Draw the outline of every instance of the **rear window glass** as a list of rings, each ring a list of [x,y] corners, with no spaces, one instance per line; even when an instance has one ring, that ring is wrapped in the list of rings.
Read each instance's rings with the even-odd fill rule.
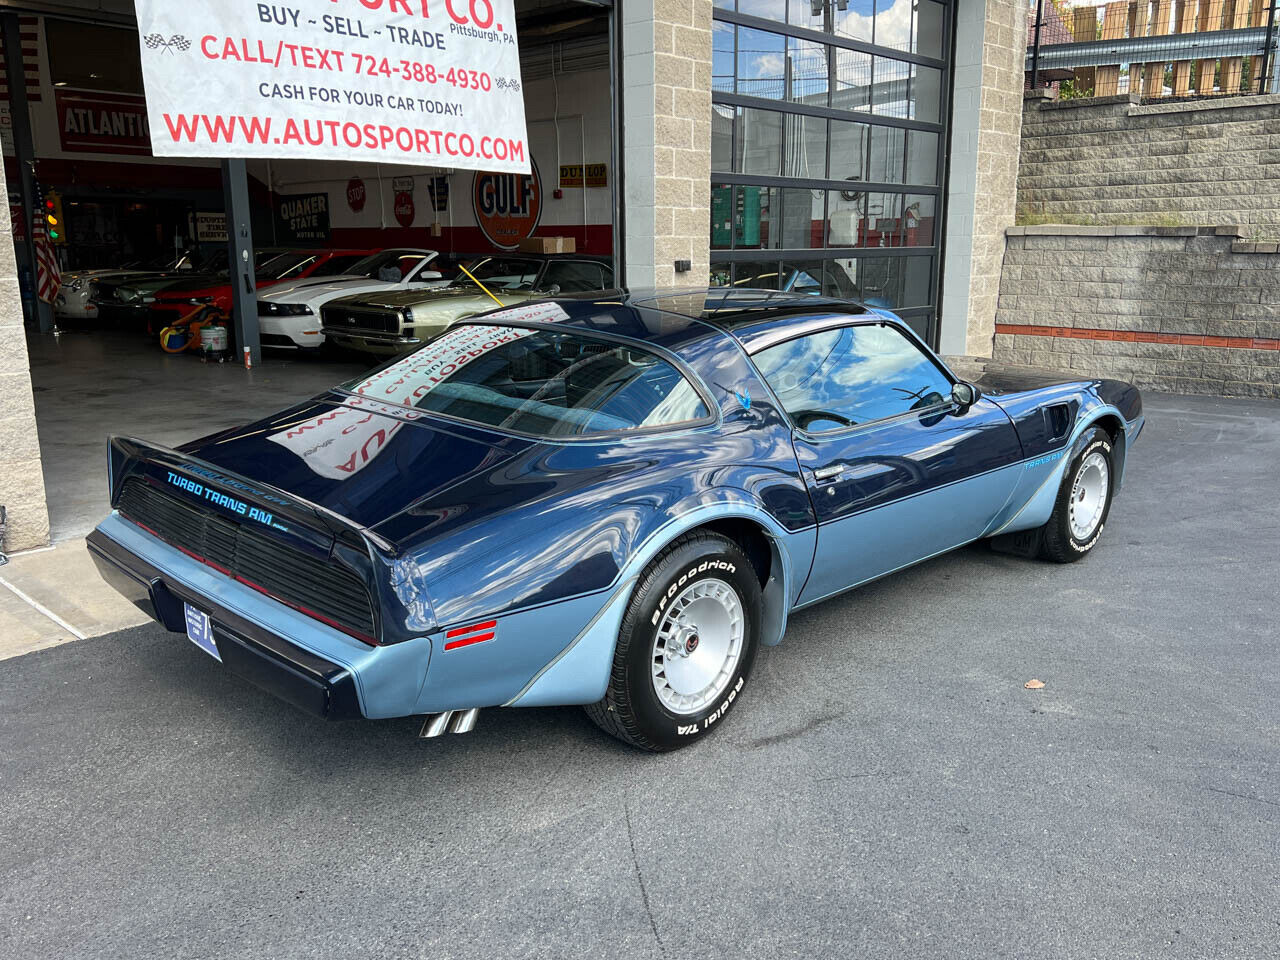
[[[455,287],[476,287],[473,277],[491,288],[513,290],[532,289],[542,264],[542,261],[507,257],[493,257],[470,262],[464,259],[460,262],[472,276],[459,270],[456,278],[451,285]]]
[[[612,271],[605,268],[602,264],[586,261],[554,261],[549,264],[538,286],[545,290],[553,289],[561,293],[597,291],[605,289],[612,284]]]
[[[257,266],[255,272],[257,280],[276,280],[287,279],[299,275],[307,268],[314,264],[317,258],[315,254],[305,253],[283,253],[269,259]]]
[[[570,333],[503,326],[465,325],[450,329],[410,355],[341,387],[350,393],[480,424],[545,437],[567,437],[674,425],[709,417],[709,411],[696,390],[672,364],[644,350]]]
[[[311,275],[316,277],[333,276],[344,274],[357,263],[364,259],[360,254],[351,254],[349,255],[337,255],[332,257],[318,267]]]

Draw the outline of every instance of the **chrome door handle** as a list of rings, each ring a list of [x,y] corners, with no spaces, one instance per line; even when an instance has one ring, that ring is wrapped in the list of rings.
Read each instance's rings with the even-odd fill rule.
[[[833,479],[841,475],[845,468],[843,465],[833,465],[814,470],[814,474],[815,480],[820,481]]]

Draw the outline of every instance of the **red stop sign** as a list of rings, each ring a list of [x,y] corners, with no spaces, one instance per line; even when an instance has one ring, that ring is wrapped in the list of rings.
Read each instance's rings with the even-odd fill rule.
[[[405,191],[395,193],[394,204],[394,212],[397,222],[404,227],[410,227],[414,220],[416,211],[412,193]]]
[[[348,181],[347,190],[347,201],[350,208],[353,212],[359,212],[364,208],[366,201],[366,187],[364,182],[360,177],[355,177]]]

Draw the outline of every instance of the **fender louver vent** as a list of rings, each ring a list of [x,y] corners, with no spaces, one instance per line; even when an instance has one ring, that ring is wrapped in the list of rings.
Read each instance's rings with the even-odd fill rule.
[[[1071,414],[1068,404],[1055,404],[1043,409],[1048,436],[1051,441],[1065,437],[1070,428]]]
[[[154,532],[164,540],[241,579],[288,604],[370,642],[376,636],[372,605],[368,591],[356,573],[336,564],[323,562],[235,521],[214,514],[161,491],[136,477],[125,482],[117,506],[121,514]]]

